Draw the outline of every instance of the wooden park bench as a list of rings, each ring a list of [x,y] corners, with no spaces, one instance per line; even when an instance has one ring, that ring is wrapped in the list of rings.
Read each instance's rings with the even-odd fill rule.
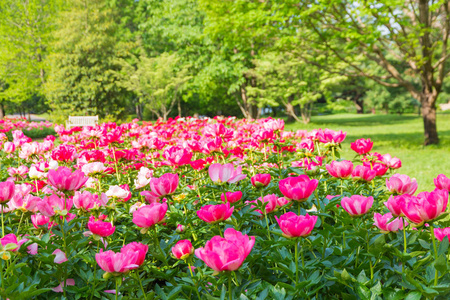
[[[94,126],[98,124],[98,116],[69,116],[68,120],[66,122],[66,128],[77,127],[90,126]]]

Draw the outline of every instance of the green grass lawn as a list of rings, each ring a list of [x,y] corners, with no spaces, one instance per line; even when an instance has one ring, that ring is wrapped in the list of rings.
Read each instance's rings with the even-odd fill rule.
[[[355,153],[350,148],[350,143],[360,138],[370,138],[374,143],[373,151],[383,154],[388,153],[401,159],[402,163],[402,168],[398,169],[398,173],[406,174],[417,179],[419,186],[418,191],[430,190],[434,189],[433,179],[439,174],[443,173],[450,177],[450,114],[444,114],[442,113],[437,115],[437,123],[439,135],[441,142],[438,146],[423,147],[423,123],[422,118],[415,115],[368,115],[346,114],[313,117],[310,123],[306,125],[302,123],[294,123],[286,125],[286,130],[311,129],[317,128],[337,130],[342,130],[347,132],[347,137],[342,145],[343,149],[342,158],[352,159]]]

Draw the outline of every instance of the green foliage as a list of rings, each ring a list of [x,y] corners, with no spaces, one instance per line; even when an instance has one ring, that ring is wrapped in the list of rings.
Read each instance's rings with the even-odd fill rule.
[[[101,0],[89,1],[73,0],[67,11],[63,12],[59,18],[59,28],[55,35],[54,51],[50,57],[51,72],[45,85],[45,93],[55,116],[55,121],[62,121],[69,115],[97,115],[101,117],[112,116],[116,118],[124,117],[123,112],[130,94],[127,90],[119,85],[114,74],[120,69],[120,65],[116,62],[119,58],[127,56],[130,45],[121,43],[116,35],[119,29],[119,25],[115,22],[116,12]]]

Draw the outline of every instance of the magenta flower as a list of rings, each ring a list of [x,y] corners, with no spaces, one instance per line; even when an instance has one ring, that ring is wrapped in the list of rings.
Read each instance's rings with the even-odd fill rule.
[[[184,260],[194,253],[194,249],[191,242],[189,240],[185,239],[186,240],[181,240],[176,243],[172,248],[172,254],[173,254],[175,258]]]
[[[223,165],[219,163],[215,163],[210,166],[208,171],[210,177],[212,181],[221,184],[226,182],[231,183],[235,183],[243,179],[248,175],[242,173],[242,168],[243,167],[239,166],[235,169],[233,164],[229,163]]]
[[[133,220],[132,218],[133,223],[142,228],[149,228],[163,221],[168,208],[167,203],[151,203],[153,204],[143,206],[134,212],[133,213]]]
[[[188,164],[190,164],[193,154],[191,151],[186,148],[179,146],[171,146],[173,147],[166,148],[163,153],[163,157],[168,161],[169,161],[171,165],[176,166],[180,166]]]
[[[380,213],[375,213],[374,216],[374,221],[373,225],[374,225],[380,229],[383,233],[394,232],[398,231],[403,229],[403,219],[399,217],[393,219],[393,215],[390,213],[388,213],[384,215],[378,214]],[[389,220],[394,219],[391,221]]]
[[[131,242],[121,248],[121,253],[134,252],[136,255],[135,259],[134,264],[140,266],[144,263],[148,250],[148,245],[143,244],[138,242]]]
[[[405,195],[401,195],[389,196],[391,197],[387,200],[389,201],[384,202],[385,205],[394,216],[404,216],[402,209],[405,205],[405,204],[411,200],[414,196],[407,194],[403,194]]]
[[[227,202],[226,204],[210,205],[206,205],[202,207],[197,212],[198,217],[204,221],[208,223],[215,223],[226,220],[227,219],[232,215],[234,208],[235,207],[230,207],[230,203]]]
[[[448,192],[450,192],[450,178],[447,178],[444,174],[440,174],[434,179],[434,183],[437,189],[445,190]]]
[[[373,144],[373,142],[369,139],[359,139],[352,143],[351,144],[351,149],[355,151],[357,154],[362,155],[368,153],[372,150]]]
[[[290,177],[283,179],[279,181],[279,188],[282,194],[287,198],[293,200],[302,202],[307,200],[315,190],[318,185],[318,179],[311,179],[306,175],[301,175],[296,177]]]
[[[372,196],[366,197],[358,195],[354,195],[349,198],[350,197],[344,197],[341,201],[341,206],[352,216],[359,216],[365,214],[369,211],[373,204],[374,199]]]
[[[110,222],[96,221],[94,216],[89,217],[88,225],[87,223],[88,228],[92,233],[93,234],[100,237],[104,237],[109,236],[113,234],[115,230],[115,226],[113,226]]]
[[[262,215],[267,214],[272,212],[276,210],[277,207],[279,207],[278,202],[278,196],[274,194],[270,194],[263,197],[264,198],[259,197],[258,200],[250,201],[246,201],[246,203],[254,203],[258,205],[260,207],[258,202],[261,202],[266,205],[264,205],[264,212],[259,209],[255,209]],[[257,207],[253,205],[250,207],[254,208]]]
[[[72,208],[73,204],[73,203],[72,199],[68,198],[67,199],[63,198],[60,198],[58,195],[54,194],[49,197],[45,196],[43,200],[37,203],[37,207],[40,213],[45,216],[50,217],[51,217],[57,214],[60,215],[66,215],[68,211]]]
[[[269,174],[257,174],[252,177],[251,178],[251,182],[254,187],[259,188],[265,187],[270,183],[271,179],[271,175]]]
[[[352,172],[352,176],[353,180],[357,180],[369,182],[373,180],[374,179],[376,175],[376,171],[375,170],[371,170],[369,167],[361,165],[357,165]]]
[[[138,255],[137,251],[127,251],[123,253],[122,252],[116,253],[110,250],[104,252],[102,248],[95,256],[96,261],[102,270],[115,276],[123,276],[123,273],[126,273],[133,269],[140,267],[136,263]]]
[[[442,241],[446,236],[450,241],[450,227],[445,227],[447,228],[435,228],[434,231],[435,237],[440,241]]]
[[[4,182],[0,182],[0,204],[4,204],[10,201],[13,196],[14,196],[15,192],[15,186],[14,182],[8,181]]]
[[[179,183],[179,175],[177,174],[166,173],[159,178],[152,178],[150,182],[150,187],[153,194],[158,197],[163,197],[167,195],[173,194],[177,188]]]
[[[280,216],[279,218],[275,217],[283,233],[286,238],[290,238],[305,237],[311,234],[317,220],[317,216],[311,216],[307,213],[305,216],[301,215],[297,215],[293,212],[289,212]]]
[[[243,195],[241,191],[237,191],[235,192],[227,192],[224,194],[223,192],[221,195],[221,200],[224,202],[234,203],[240,200],[241,200],[242,196]]]
[[[401,167],[402,166],[401,161],[401,160],[395,157],[391,157],[391,155],[389,154],[384,154],[386,155],[382,155],[381,160],[386,166],[392,169],[397,169]]]
[[[417,195],[417,197],[411,197],[410,201],[405,204],[402,209],[403,214],[412,222],[418,224],[422,224],[425,222],[430,221],[440,216],[446,210],[448,202],[449,193],[443,190],[437,189],[431,192],[422,192]]]
[[[343,130],[338,131],[334,131],[330,129],[326,129],[324,130],[319,132],[319,136],[318,137],[321,143],[330,143],[339,144],[343,142],[346,137],[347,133],[342,131]]]
[[[394,174],[388,179],[386,179],[386,185],[389,191],[396,194],[408,194],[412,195],[414,194],[418,187],[418,186],[417,182],[415,178],[411,179],[409,176],[401,174]]]
[[[89,177],[85,177],[83,173],[79,170],[72,172],[70,168],[66,167],[60,167],[56,170],[48,170],[48,181],[50,185],[61,191],[74,191],[79,189],[85,184]]]
[[[352,174],[353,168],[353,164],[352,162],[347,160],[342,160],[344,161],[332,161],[331,164],[326,165],[326,168],[330,175],[334,177],[343,179],[348,178]]]
[[[20,246],[27,241],[28,241],[28,239],[24,239],[18,240],[16,235],[13,233],[11,233],[4,236],[4,237],[0,239],[1,246],[4,247],[9,244],[11,245],[9,249],[8,250],[13,252],[17,252],[15,251],[19,250]]]
[[[227,228],[224,233],[224,238],[219,236],[215,236],[210,240],[206,242],[205,247],[202,247],[195,250],[195,255],[217,273],[224,271],[234,271],[238,269],[246,258],[250,253],[255,243],[255,237],[253,236],[249,239],[248,235],[244,235],[240,232],[232,228]]]

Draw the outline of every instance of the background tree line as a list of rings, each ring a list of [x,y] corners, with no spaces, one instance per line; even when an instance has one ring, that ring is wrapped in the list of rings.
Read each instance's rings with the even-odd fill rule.
[[[267,113],[278,116],[287,115],[290,120],[308,122],[312,113],[355,110],[359,113],[381,111],[388,113],[420,112],[424,118],[425,144],[431,144],[439,142],[436,126],[436,103],[448,102],[450,87],[448,77],[448,38],[450,31],[450,7],[448,1],[358,0],[276,1],[159,0],[2,0],[0,7],[0,115],[9,112],[51,112],[54,121],[62,121],[69,115],[99,115],[106,120],[125,119],[131,115],[146,119],[193,115],[236,115],[240,117],[255,118]]]

